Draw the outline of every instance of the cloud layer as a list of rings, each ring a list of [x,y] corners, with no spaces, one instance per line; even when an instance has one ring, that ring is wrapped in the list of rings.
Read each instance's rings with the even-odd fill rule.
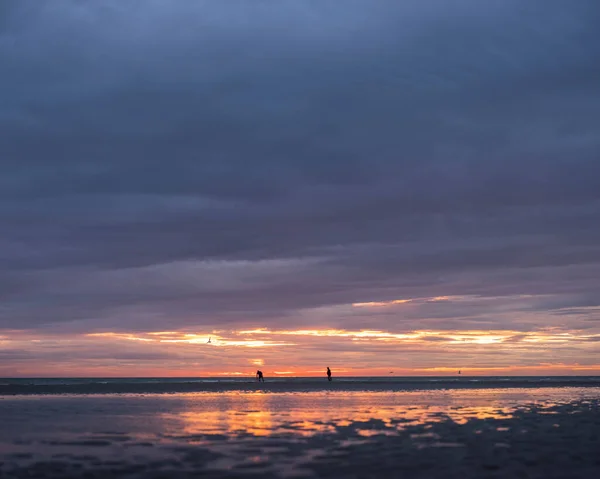
[[[104,332],[192,331],[200,335],[215,330],[324,328],[385,331],[481,329],[523,331],[560,326],[566,331],[598,331],[600,263],[600,35],[597,28],[600,6],[593,0],[567,5],[560,1],[525,3],[515,0],[291,2],[122,1],[27,3],[11,0],[0,6],[0,223],[0,329],[64,335]],[[381,310],[351,308],[354,303],[382,302],[438,296],[468,296],[471,300],[401,305]]]

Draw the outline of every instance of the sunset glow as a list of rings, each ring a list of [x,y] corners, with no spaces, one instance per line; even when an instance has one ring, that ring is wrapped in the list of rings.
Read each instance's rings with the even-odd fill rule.
[[[1,341],[6,350],[27,351],[31,358],[50,355],[54,359],[43,367],[47,374],[57,375],[62,371],[78,371],[101,376],[114,374],[114,361],[109,356],[127,354],[141,358],[134,363],[125,358],[117,359],[120,371],[126,370],[136,375],[213,376],[251,376],[258,366],[268,375],[321,375],[325,366],[330,365],[337,375],[434,375],[456,374],[458,368],[471,375],[534,374],[594,374],[600,371],[598,356],[600,333],[583,330],[565,330],[553,327],[531,331],[503,330],[419,330],[400,332],[376,330],[315,329],[281,330],[264,328],[233,330],[215,330],[203,332],[179,331],[120,332],[110,331],[64,336],[34,334],[24,331],[4,332]],[[4,375],[31,374],[26,360],[10,371],[4,365]],[[80,350],[77,362],[70,361],[67,351]],[[262,350],[260,359],[248,352],[253,350]]]

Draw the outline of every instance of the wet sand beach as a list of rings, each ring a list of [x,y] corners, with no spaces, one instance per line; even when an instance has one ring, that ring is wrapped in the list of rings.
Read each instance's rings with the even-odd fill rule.
[[[235,391],[166,394],[32,395],[0,396],[0,477],[79,478],[136,477],[410,477],[463,477],[594,478],[600,473],[600,387],[520,388],[513,387],[403,391],[333,390],[280,392],[239,390]]]

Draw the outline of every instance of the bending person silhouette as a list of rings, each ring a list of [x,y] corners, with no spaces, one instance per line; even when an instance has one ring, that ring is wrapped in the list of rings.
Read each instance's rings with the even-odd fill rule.
[[[329,367],[327,367],[327,373],[328,381],[332,381],[332,376],[331,371]]]
[[[256,376],[258,381],[260,382],[264,382],[264,379],[262,371],[258,370],[257,369]]]

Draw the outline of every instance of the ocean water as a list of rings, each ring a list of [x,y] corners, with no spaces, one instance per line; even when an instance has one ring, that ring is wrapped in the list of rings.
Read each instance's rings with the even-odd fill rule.
[[[328,390],[333,391],[407,391],[429,389],[500,388],[578,387],[600,387],[600,376],[531,376],[527,377],[473,376],[463,376],[444,377],[335,377],[332,382],[328,382],[325,377],[267,377],[265,383],[257,383],[254,377],[200,378],[0,378],[0,395],[31,394],[58,394],[171,393],[237,391],[307,392]]]

